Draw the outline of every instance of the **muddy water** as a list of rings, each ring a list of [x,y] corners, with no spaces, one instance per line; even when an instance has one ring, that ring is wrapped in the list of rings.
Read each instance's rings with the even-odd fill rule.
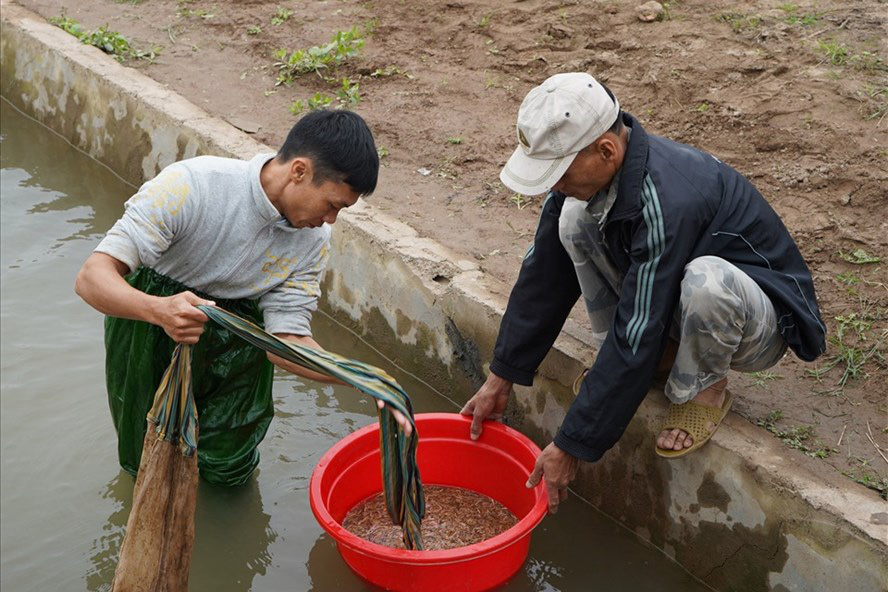
[[[0,249],[2,395],[0,399],[0,476],[0,586],[4,590],[109,590],[131,500],[133,479],[116,464],[115,441],[103,387],[102,317],[75,297],[71,286],[77,269],[122,210],[122,201],[132,188],[2,101]],[[356,591],[368,589],[340,560],[335,547],[310,514],[307,489],[310,473],[320,455],[339,439],[376,419],[371,402],[348,388],[317,385],[281,373],[274,387],[277,416],[261,448],[262,460],[255,479],[240,489],[223,489],[200,483],[190,589],[197,591]],[[509,591],[590,590],[706,590],[662,555],[575,498],[536,529],[527,566],[504,588]],[[333,350],[391,369],[390,363],[361,341],[319,313],[315,322],[318,340]],[[420,411],[452,411],[456,408],[416,380],[394,370]]]

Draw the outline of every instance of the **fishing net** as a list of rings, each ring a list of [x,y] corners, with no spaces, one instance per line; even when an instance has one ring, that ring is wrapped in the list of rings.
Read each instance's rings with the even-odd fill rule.
[[[153,405],[148,415],[148,423],[134,493],[133,503],[112,587],[114,592],[177,592],[186,591],[193,545],[198,472],[196,455],[197,435],[197,414],[191,387],[191,346],[179,344],[174,350],[171,362],[156,392]]]
[[[279,339],[251,322],[218,307],[198,306],[212,320],[259,348],[307,369],[336,378],[385,403],[384,407],[378,410],[380,429],[380,441],[383,488],[387,509],[393,523],[401,525],[404,543],[407,549],[423,549],[420,525],[425,512],[425,505],[420,477],[416,462],[416,451],[418,436],[414,423],[412,406],[409,397],[395,379],[379,368],[327,352]],[[392,409],[398,411],[414,425],[410,436],[406,435],[394,418]]]
[[[157,390],[150,410],[134,492],[134,499],[112,588],[116,592],[177,592],[186,590],[193,545],[198,470],[197,465],[198,426],[197,409],[192,391],[191,346],[176,345],[170,363]],[[218,307],[199,306],[213,321],[257,347],[308,369],[336,378],[385,403],[379,413],[383,482],[386,507],[393,523],[401,525],[404,544],[407,549],[422,549],[420,526],[425,510],[422,487],[416,463],[417,437],[410,400],[397,381],[381,369],[333,354],[279,339],[249,321]],[[414,425],[411,435],[407,436],[394,418],[392,409],[397,410]]]

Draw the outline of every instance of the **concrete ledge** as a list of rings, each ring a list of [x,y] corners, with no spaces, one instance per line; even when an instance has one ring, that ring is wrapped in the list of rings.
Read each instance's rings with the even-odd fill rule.
[[[661,461],[652,450],[664,407],[662,395],[648,397],[620,443],[600,462],[583,468],[575,489],[597,507],[666,552],[696,576],[719,590],[884,590],[888,574],[888,505],[872,492],[834,474],[814,475],[802,455],[787,449],[765,432],[732,414],[704,451],[679,461]],[[476,264],[419,235],[413,229],[364,203],[343,213],[334,228],[334,250],[325,283],[325,307],[341,321],[362,333],[393,359],[456,401],[465,401],[483,378],[483,363],[489,360],[504,307],[508,288],[483,275]],[[203,153],[245,158],[269,149],[137,72],[122,65],[9,1],[2,0],[2,31],[0,38],[0,88],[4,97],[134,183],[139,184],[173,161]],[[563,334],[545,361],[533,388],[517,388],[508,421],[544,445],[550,441],[572,400],[569,385],[593,353],[573,329]]]

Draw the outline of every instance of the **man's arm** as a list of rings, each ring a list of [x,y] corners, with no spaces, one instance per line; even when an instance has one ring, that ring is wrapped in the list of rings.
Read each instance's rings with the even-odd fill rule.
[[[345,383],[333,377],[315,372],[269,353],[267,355],[269,360],[278,367],[286,371],[294,374],[314,381],[337,384],[345,384]],[[287,334],[275,334],[278,338],[296,343],[313,349],[324,350],[311,336]],[[405,433],[408,438],[412,432],[412,425],[405,416],[395,409],[391,407],[391,411],[395,419]],[[377,400],[377,406],[380,410],[386,405],[381,401]]]
[[[527,386],[532,385],[534,373],[551,348],[581,292],[574,265],[559,238],[559,220],[565,198],[561,193],[550,193],[544,202],[533,244],[525,257],[501,324],[490,368],[492,373],[512,382]]]
[[[526,255],[501,324],[487,380],[460,412],[465,415],[472,415],[471,437],[476,440],[482,433],[482,422],[486,419],[497,419],[502,416],[513,384],[531,385],[534,373],[556,339],[571,309],[581,293],[573,263],[560,241],[558,223],[565,197],[556,193],[546,196],[533,245]]]
[[[123,277],[130,272],[127,264],[107,254],[95,252],[84,263],[75,280],[75,292],[92,307],[106,315],[148,322],[162,327],[171,338],[178,343],[192,344],[198,341],[208,317],[194,306],[200,304],[211,305],[215,303],[203,299],[190,292],[184,292],[168,297],[157,297],[146,294],[130,286]]]
[[[267,357],[274,365],[290,373],[318,382],[338,384],[344,384],[343,382],[333,377],[310,370],[268,352]],[[292,342],[310,348],[320,350],[324,349],[310,336],[279,333],[274,335],[280,339]]]

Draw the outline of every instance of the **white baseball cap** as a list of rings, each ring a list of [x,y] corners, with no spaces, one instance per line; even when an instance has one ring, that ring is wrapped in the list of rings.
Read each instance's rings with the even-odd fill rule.
[[[534,195],[546,192],[561,178],[580,150],[590,145],[614,125],[620,112],[619,104],[594,77],[585,73],[563,73],[552,76],[528,93],[519,110],[517,122],[517,133],[519,144],[499,175],[503,184],[515,192],[526,195]]]

